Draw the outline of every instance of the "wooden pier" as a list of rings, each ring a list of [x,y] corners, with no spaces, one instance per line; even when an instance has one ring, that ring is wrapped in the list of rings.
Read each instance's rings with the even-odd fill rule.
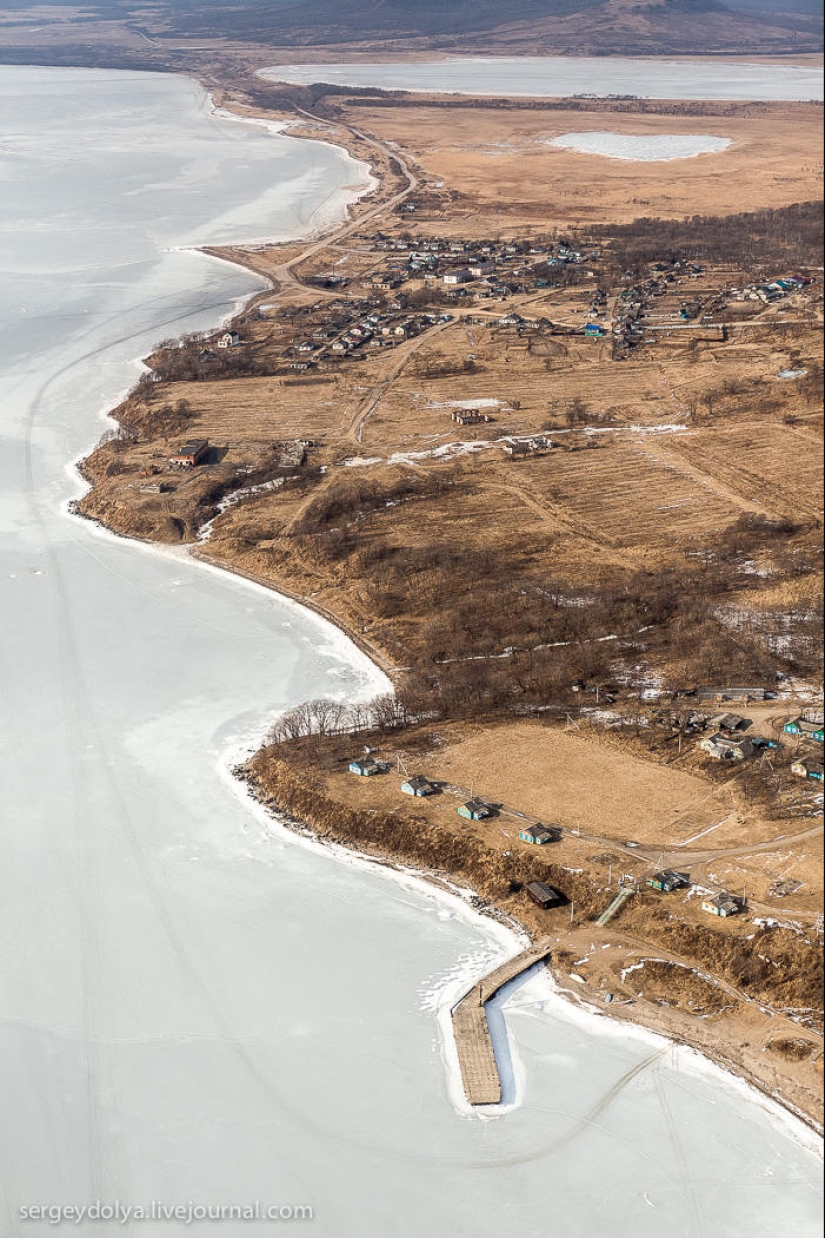
[[[550,954],[549,938],[532,946],[514,958],[502,964],[479,981],[459,1002],[452,1010],[452,1024],[465,1094],[471,1105],[493,1105],[501,1103],[501,1085],[486,1013],[485,1004],[506,984]]]

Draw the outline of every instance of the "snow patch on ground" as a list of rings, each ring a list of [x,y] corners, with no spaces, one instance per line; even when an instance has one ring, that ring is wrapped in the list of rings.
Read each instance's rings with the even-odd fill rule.
[[[494,408],[501,407],[504,402],[495,398],[479,398],[477,399],[452,400],[437,402],[439,401],[427,401],[424,407],[430,409],[463,408],[461,409]]]
[[[586,132],[571,132],[547,140],[547,144],[556,147],[575,150],[582,153],[629,161],[670,161],[722,151],[732,144],[730,139],[706,134],[680,134],[640,135],[624,134],[608,131],[590,131]]]

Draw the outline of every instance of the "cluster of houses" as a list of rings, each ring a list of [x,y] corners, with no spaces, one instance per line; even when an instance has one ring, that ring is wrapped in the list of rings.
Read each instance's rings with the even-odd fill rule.
[[[745,912],[747,905],[745,899],[723,891],[702,900],[701,907],[703,911],[724,918]],[[648,888],[663,893],[689,889],[692,885],[689,873],[672,869],[663,869],[648,877],[645,883]],[[519,831],[519,840],[533,846],[543,846],[560,841],[562,834],[561,827],[532,822],[523,825]],[[543,882],[532,882],[526,888],[526,892],[533,902],[544,910],[555,907],[567,901],[562,893]],[[457,806],[457,814],[465,820],[476,821],[486,820],[495,814],[495,808],[479,797],[473,797]],[[402,793],[418,798],[429,796],[439,790],[439,784],[421,774],[405,778],[400,787]],[[369,755],[350,761],[348,767],[350,772],[363,778],[387,772],[392,766]]]
[[[566,242],[545,245],[518,241],[460,241],[437,237],[409,239],[391,237],[376,232],[369,239],[374,248],[394,255],[387,265],[387,271],[371,277],[370,284],[381,289],[397,289],[405,282],[413,280],[435,281],[457,298],[495,299],[549,285],[545,269],[584,262],[585,256]]]
[[[374,349],[394,346],[426,331],[439,323],[450,320],[450,315],[434,314],[407,314],[391,311],[361,314],[345,323],[317,329],[312,336],[289,349],[300,359],[291,363],[291,368],[301,370],[310,368],[319,362],[346,356],[367,345]]]
[[[746,285],[743,289],[735,288],[729,289],[729,294],[739,301],[756,300],[766,303],[774,303],[795,292],[809,285],[812,281],[808,276],[798,275],[787,276],[765,283]]]
[[[773,749],[781,747],[778,741],[742,734],[750,725],[750,721],[733,713],[728,712],[707,720],[700,714],[694,714],[689,721],[692,731],[708,726],[712,733],[699,740],[698,747],[714,759],[730,761],[741,761],[765,749]],[[822,744],[825,731],[822,721],[798,716],[785,723],[783,728],[784,734]],[[792,762],[790,771],[798,777],[823,782],[823,763],[821,758],[800,757]]]
[[[519,835],[522,841],[535,845],[542,845],[559,840],[561,836],[560,828],[533,823],[524,826]],[[480,797],[473,797],[457,806],[456,810],[458,815],[467,820],[477,821],[486,820],[495,814],[495,808]],[[418,798],[426,797],[439,791],[440,784],[422,775],[407,777],[399,786],[402,793]],[[370,755],[354,759],[348,763],[348,771],[360,777],[368,777],[387,772],[390,766]]]
[[[746,900],[733,895],[724,890],[716,895],[709,895],[701,902],[701,909],[709,914],[725,918],[746,911]],[[692,884],[688,873],[670,869],[666,869],[654,874],[645,881],[649,888],[666,893],[690,888]]]

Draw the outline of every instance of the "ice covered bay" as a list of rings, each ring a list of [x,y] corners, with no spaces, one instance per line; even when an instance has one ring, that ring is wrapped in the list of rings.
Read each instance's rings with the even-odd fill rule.
[[[602,97],[629,95],[638,97],[673,99],[817,100],[823,99],[822,68],[719,60],[566,56],[534,57],[452,57],[436,61],[336,64],[277,65],[260,72],[267,79],[301,83],[322,82],[393,90],[451,92],[484,95],[562,97],[579,95]]]
[[[317,1220],[297,1229],[331,1238],[544,1236],[560,1227],[573,1238],[631,1230],[641,1238],[669,1231],[692,1238],[716,1229],[753,1238],[780,1232],[808,1238],[819,1232],[819,1177],[815,1158],[797,1130],[715,1072],[694,1069],[682,1051],[575,1014],[535,978],[511,995],[504,1017],[510,1034],[509,1087],[519,1103],[502,1118],[483,1120],[455,1109],[437,1015],[439,1005],[515,945],[511,938],[453,904],[268,830],[225,775],[226,760],[252,748],[270,712],[307,696],[369,692],[381,681],[357,651],[313,617],[242,581],[104,535],[62,513],[77,484],[68,465],[103,429],[99,414],[138,374],[133,362],[160,338],[211,324],[257,286],[248,274],[176,248],[196,241],[283,234],[330,217],[364,170],[328,147],[304,145],[213,115],[193,84],[167,76],[1,68],[0,244],[6,284],[0,307],[0,358],[5,388],[0,420],[0,611],[3,623],[0,734],[0,1234],[36,1238],[56,1232],[52,1223],[19,1220],[19,1207],[102,1202],[311,1205]],[[239,1234],[239,1228],[156,1221],[130,1225],[101,1222],[78,1230],[99,1235]]]

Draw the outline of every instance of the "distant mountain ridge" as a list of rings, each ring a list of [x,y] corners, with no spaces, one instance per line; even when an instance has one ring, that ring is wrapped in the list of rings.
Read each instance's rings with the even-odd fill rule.
[[[505,50],[511,48],[590,54],[741,52],[817,51],[822,45],[822,12],[816,0],[511,0],[505,5],[499,0],[280,0],[243,0],[239,3],[200,4],[191,0],[173,0],[168,10],[170,33],[231,36],[280,45],[335,45],[381,41],[422,41],[437,49]]]
[[[161,47],[166,39],[216,39],[281,47],[351,47],[371,56],[425,50],[461,53],[618,55],[697,54],[785,54],[822,51],[823,20],[820,0],[508,0],[312,0],[147,0],[97,0],[79,9],[75,0],[17,0],[0,0],[0,10],[6,10],[8,29],[28,23],[28,13],[40,25],[49,21],[49,14],[73,11],[63,24],[83,33],[94,23],[113,22]]]

